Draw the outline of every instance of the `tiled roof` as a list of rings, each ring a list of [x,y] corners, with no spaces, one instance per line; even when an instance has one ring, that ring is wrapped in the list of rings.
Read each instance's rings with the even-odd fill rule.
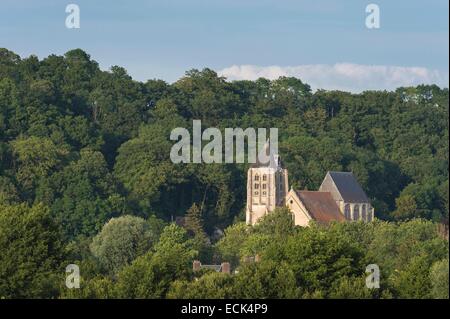
[[[370,202],[366,195],[364,191],[354,176],[352,172],[335,172],[331,171],[329,173],[344,201],[344,202],[357,203]]]
[[[326,223],[333,221],[344,221],[345,217],[341,214],[338,207],[336,203],[329,192],[307,191],[296,191],[297,195],[304,205],[313,219],[319,222]]]

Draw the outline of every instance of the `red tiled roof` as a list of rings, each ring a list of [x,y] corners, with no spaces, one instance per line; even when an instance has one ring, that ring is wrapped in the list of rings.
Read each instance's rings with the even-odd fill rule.
[[[326,223],[333,221],[344,221],[345,217],[341,213],[336,203],[332,197],[330,192],[306,191],[296,191],[297,195],[304,205],[313,219],[319,222]]]

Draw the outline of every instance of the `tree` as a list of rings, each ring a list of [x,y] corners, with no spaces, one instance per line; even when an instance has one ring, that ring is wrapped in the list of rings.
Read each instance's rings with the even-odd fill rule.
[[[274,211],[269,214],[265,215],[258,223],[255,227],[253,231],[257,233],[263,234],[270,235],[274,237],[280,237],[288,235],[293,234],[295,230],[294,217],[292,213],[289,209],[285,207],[279,208],[277,207]]]
[[[160,236],[159,240],[156,244],[154,248],[157,253],[163,254],[167,251],[170,251],[170,247],[174,247],[180,245],[184,249],[188,250],[194,256],[198,253],[194,250],[192,250],[193,242],[188,237],[186,230],[180,227],[173,223],[172,223],[164,228]]]
[[[93,255],[97,258],[101,265],[111,274],[115,274],[125,266],[132,262],[135,258],[143,254],[148,251],[156,239],[152,229],[149,229],[149,226],[144,219],[128,215],[117,218],[113,218],[107,223],[104,226],[99,234],[95,236],[90,247]]]
[[[129,193],[130,200],[136,202],[140,209],[146,212],[153,211],[159,213],[157,204],[166,190],[175,196],[181,196],[172,190],[174,185],[186,183],[190,172],[184,165],[179,165],[173,164],[170,160],[170,151],[172,144],[169,138],[171,130],[176,127],[186,127],[185,123],[180,117],[173,114],[159,115],[164,109],[173,106],[173,102],[163,101],[156,105],[155,115],[164,117],[152,125],[142,126],[137,137],[129,140],[121,145],[118,152],[114,169],[115,176],[121,181]]]
[[[186,108],[186,117],[200,119],[208,126],[213,126],[219,122],[221,118],[239,113],[241,106],[238,95],[232,89],[231,84],[227,83],[224,77],[220,77],[213,70],[206,68],[201,71],[195,69],[188,71],[184,77],[177,81],[173,86],[179,90],[179,95],[177,98],[181,101],[180,105]]]
[[[53,170],[58,168],[64,158],[68,153],[66,149],[57,146],[49,138],[40,138],[32,136],[28,138],[21,138],[11,142],[13,151],[17,159],[18,163],[17,179],[25,190],[30,191],[36,186],[36,183],[39,178],[45,177]]]
[[[360,277],[343,277],[337,280],[334,284],[329,294],[329,298],[336,299],[371,299],[377,296],[375,293],[377,289],[370,289],[366,287],[366,280],[364,275]]]
[[[295,274],[292,269],[287,263],[280,263],[264,260],[257,263],[253,263],[239,268],[239,272],[236,276],[235,280],[235,284],[233,288],[233,296],[236,298],[254,299],[259,298],[288,298],[290,299],[299,297],[299,289],[296,282]]]
[[[0,175],[0,205],[3,204],[9,204],[18,203],[20,200],[19,193],[16,187],[9,177],[3,176]]]
[[[430,264],[426,257],[422,256],[418,256],[413,258],[406,266],[393,276],[392,280],[394,285],[394,288],[399,298],[408,299],[425,299],[430,298],[431,284],[429,276],[430,268]]]
[[[241,256],[241,249],[244,243],[247,239],[249,235],[249,227],[243,222],[232,225],[225,229],[224,236],[217,242],[215,246],[218,251],[220,255],[222,260],[227,261],[234,267],[238,266]]]
[[[99,276],[94,278],[86,280],[82,279],[85,277],[80,277],[80,288],[76,289],[69,289],[65,286],[61,288],[61,299],[106,299],[115,298],[114,284],[110,278],[106,277]]]
[[[110,218],[119,216],[127,210],[125,199],[120,193],[118,182],[110,172],[102,153],[88,149],[82,149],[78,157],[60,171],[45,179],[41,179],[36,189],[36,199],[49,205],[55,218],[62,224],[65,238],[73,239],[79,236],[91,236],[98,233],[102,227]]]
[[[435,225],[431,222],[417,219],[406,222],[396,224],[385,222],[379,222],[374,229],[372,240],[367,249],[367,260],[378,265],[381,271],[387,274],[394,274],[403,269],[417,257],[422,257],[429,261],[432,260],[436,261],[445,258],[448,254],[448,246],[445,240],[440,238]]]
[[[1,252],[0,257],[0,297],[7,298],[52,298],[58,295],[59,280],[63,280],[65,266],[64,264],[65,256],[58,226],[51,217],[49,209],[41,204],[34,205],[30,207],[25,204],[6,206],[0,204],[0,248]]]
[[[418,215],[416,202],[413,196],[411,195],[405,195],[396,199],[396,205],[397,209],[393,212],[393,216],[397,219],[401,220],[402,219],[406,219],[415,217]]]
[[[202,223],[203,224],[200,207],[199,207],[195,202],[187,212],[185,218],[185,228],[188,232],[188,234],[193,235],[201,235],[205,236]]]
[[[198,252],[192,249],[189,241],[186,241],[186,232],[178,226],[172,224],[164,228],[159,241],[155,247],[154,252],[150,252],[137,258],[131,265],[125,267],[118,275],[118,280],[116,286],[116,292],[119,298],[164,298],[169,290],[171,283],[176,280],[186,280],[191,277],[192,271],[192,261]]]
[[[364,252],[361,246],[351,241],[345,234],[330,232],[317,226],[313,226],[306,228],[292,236],[288,237],[284,245],[282,245],[283,253],[272,254],[286,261],[290,266],[296,278],[297,285],[306,291],[311,292],[315,290],[321,290],[328,291],[335,281],[344,276],[354,276],[361,275],[365,270],[364,259]]]
[[[210,249],[210,241],[203,229],[203,222],[200,209],[195,202],[187,212],[185,218],[185,224],[184,226],[190,236],[193,240],[194,244],[194,248],[199,252],[201,260],[209,259],[211,254]]]
[[[432,286],[431,291],[431,297],[438,299],[449,299],[449,260],[444,258],[444,260],[438,261],[433,264],[430,271],[430,277]]]
[[[167,294],[167,299],[222,299],[235,298],[233,291],[234,277],[228,274],[213,272],[209,272],[194,281],[182,280],[177,280],[172,283],[170,289]]]
[[[20,56],[11,51],[10,51],[5,48],[0,48],[0,78],[6,78],[10,77],[13,78],[17,78],[19,73],[18,70],[17,66],[18,66],[21,60]]]

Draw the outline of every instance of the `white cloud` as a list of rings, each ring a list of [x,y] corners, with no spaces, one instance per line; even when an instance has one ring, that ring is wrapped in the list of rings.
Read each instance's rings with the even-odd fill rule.
[[[297,77],[311,86],[313,90],[319,89],[336,90],[341,90],[355,92],[360,92],[364,90],[394,90],[401,86],[415,86],[421,84],[436,84],[442,87],[448,87],[449,79],[448,71],[444,71],[434,70],[422,67],[409,67],[374,65],[366,65],[347,63],[339,63],[332,65],[318,64],[310,65],[288,66],[284,67],[278,66],[235,65],[218,71],[219,75],[224,76],[229,80],[255,80],[261,77],[273,80],[281,76]]]

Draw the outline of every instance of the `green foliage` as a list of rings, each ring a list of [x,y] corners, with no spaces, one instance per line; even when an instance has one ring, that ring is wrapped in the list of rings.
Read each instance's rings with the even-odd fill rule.
[[[203,222],[201,209],[195,202],[187,212],[185,218],[185,223],[184,227],[187,231],[189,236],[193,239],[194,247],[199,253],[199,258],[204,261],[211,259],[210,254],[210,241],[203,229]]]
[[[335,299],[370,299],[375,297],[376,289],[371,289],[367,288],[365,282],[366,278],[364,276],[358,277],[349,277],[345,276],[338,279],[334,284],[330,292],[329,297]]]
[[[200,207],[196,204],[194,203],[188,211],[187,211],[185,219],[185,229],[190,233],[195,236],[196,235],[204,235],[203,224]]]
[[[368,247],[367,254],[367,259],[373,263],[378,264],[380,268],[390,274],[396,273],[410,263],[415,256],[427,256],[428,259],[435,260],[440,260],[446,257],[448,253],[448,247],[447,242],[440,237],[436,229],[436,225],[428,221],[420,220],[413,220],[405,223],[396,224],[384,222],[379,222],[373,234],[372,240]]]
[[[48,298],[58,296],[58,285],[57,281],[64,272],[64,268],[62,264],[65,259],[62,242],[58,226],[52,220],[49,209],[42,205],[28,206],[24,204],[8,206],[0,205],[0,261],[0,296],[7,298]]]
[[[393,275],[392,282],[393,280],[396,292],[399,298],[406,299],[423,299],[430,298],[431,282],[429,276],[430,265],[426,257],[419,256],[412,259],[410,263]]]
[[[51,206],[52,212],[55,217],[63,226],[64,234],[67,239],[72,239],[80,235],[87,236],[91,236],[99,232],[104,223],[112,217],[118,216],[124,213],[126,209],[126,205],[125,200],[119,191],[118,183],[109,170],[106,162],[101,152],[86,149],[81,150],[78,158],[71,162],[61,170],[49,177],[41,181],[36,191],[36,200],[44,202]]]
[[[297,298],[299,295],[299,289],[297,285],[294,270],[286,263],[279,263],[268,260],[263,260],[262,262],[252,264],[239,268],[239,272],[236,276],[233,294],[234,298],[248,298],[252,299],[267,298],[275,299],[276,298]]]
[[[241,256],[241,249],[247,240],[249,236],[249,227],[245,223],[241,222],[242,223],[237,223],[225,229],[225,233],[223,237],[217,242],[215,246],[220,255],[222,260],[227,261],[233,266],[238,266]]]
[[[99,262],[109,273],[114,274],[130,263],[139,256],[148,251],[157,238],[157,234],[151,229],[144,219],[132,216],[123,216],[118,218],[113,218],[104,225],[100,233],[94,237],[90,247],[93,255],[97,258]]]
[[[284,254],[283,258],[290,264],[296,276],[298,286],[306,290],[324,289],[329,289],[335,281],[344,276],[351,276],[361,274],[365,267],[363,263],[364,252],[358,244],[349,240],[348,237],[341,233],[329,232],[312,227],[304,229],[288,239],[284,247]]]
[[[267,298],[442,298],[448,281],[447,243],[436,231],[437,223],[448,224],[448,89],[430,85],[399,88],[393,92],[369,91],[359,94],[320,90],[313,93],[307,84],[296,78],[282,77],[276,80],[228,81],[209,68],[189,71],[172,85],[160,80],[134,81],[123,67],[114,66],[108,71],[100,70],[98,63],[80,49],[72,50],[61,56],[51,55],[41,60],[35,56],[23,58],[5,49],[0,49],[0,249],[0,297],[127,298],[137,297],[220,298],[246,297]],[[279,209],[265,217],[256,228],[240,223],[245,206],[246,165],[174,164],[169,157],[171,147],[170,132],[177,127],[191,128],[193,118],[202,120],[203,127],[279,128],[280,153],[289,173],[290,184],[299,189],[317,189],[328,170],[353,171],[371,200],[378,220],[371,223],[341,223],[304,229],[295,227],[287,210]],[[239,272],[230,276],[200,271],[194,281],[191,268],[194,257],[206,262],[228,261]],[[64,287],[60,263],[66,258],[82,267],[82,288],[70,291]],[[380,266],[382,282],[380,290],[368,291],[364,286],[365,266],[372,263]],[[186,216],[186,230],[168,222]],[[252,264],[247,257],[261,257],[261,262]],[[223,229],[225,234],[222,238],[213,237]]]
[[[169,156],[172,143],[169,139],[171,127],[185,127],[184,121],[172,121],[178,118],[172,114],[170,119],[159,121],[153,125],[142,126],[137,137],[126,142],[120,146],[114,170],[116,175],[130,193],[130,198],[138,203],[143,209],[148,210],[164,196],[162,190],[173,185],[171,184],[186,183],[186,174],[184,166],[171,163]],[[172,104],[166,105],[168,102],[161,101],[156,107],[156,109],[170,107]]]
[[[295,298],[299,297],[294,274],[288,265],[284,264],[279,265],[271,261],[248,265],[239,268],[239,273],[232,276],[228,274],[209,272],[203,275],[197,280],[192,281],[180,280],[173,282],[167,298],[183,298],[188,299],[203,298],[254,298]]]
[[[67,151],[58,147],[48,138],[33,137],[25,138],[26,139],[21,138],[12,142],[12,148],[18,162],[18,169],[16,175],[17,179],[25,190],[32,190],[39,178],[46,177],[53,169],[57,169],[61,162],[63,157],[67,155]]]
[[[281,208],[277,208],[270,214],[264,216],[253,229],[253,232],[265,235],[269,235],[275,237],[275,238],[293,234],[295,230],[294,217],[291,211],[286,207]]]
[[[406,194],[406,195],[401,196],[396,199],[396,205],[397,209],[396,210],[393,214],[396,219],[406,219],[410,218],[417,217],[418,213],[417,204],[415,198],[411,195]]]
[[[116,285],[116,293],[119,298],[164,298],[168,291],[172,282],[176,280],[185,280],[191,277],[192,261],[198,252],[192,249],[189,241],[186,241],[186,231],[173,224],[164,228],[159,241],[155,246],[155,250],[137,258],[131,265],[125,267],[118,275],[118,279]]]
[[[430,277],[432,286],[431,291],[431,297],[438,299],[449,299],[449,259],[443,259],[445,260],[438,261],[433,264],[430,271]]]
[[[12,204],[20,201],[20,198],[19,193],[16,187],[12,181],[11,180],[11,179],[5,176],[0,176],[0,204]]]
[[[80,288],[74,289],[69,289],[65,287],[65,286],[61,288],[61,299],[104,299],[115,298],[114,286],[111,280],[102,276],[98,276],[89,280],[83,280],[83,277],[81,278],[80,283]]]
[[[193,281],[181,280],[177,280],[173,282],[167,295],[167,298],[172,299],[226,299],[235,297],[234,296],[233,288],[234,278],[227,274],[213,272],[209,272],[202,276],[197,280]]]

